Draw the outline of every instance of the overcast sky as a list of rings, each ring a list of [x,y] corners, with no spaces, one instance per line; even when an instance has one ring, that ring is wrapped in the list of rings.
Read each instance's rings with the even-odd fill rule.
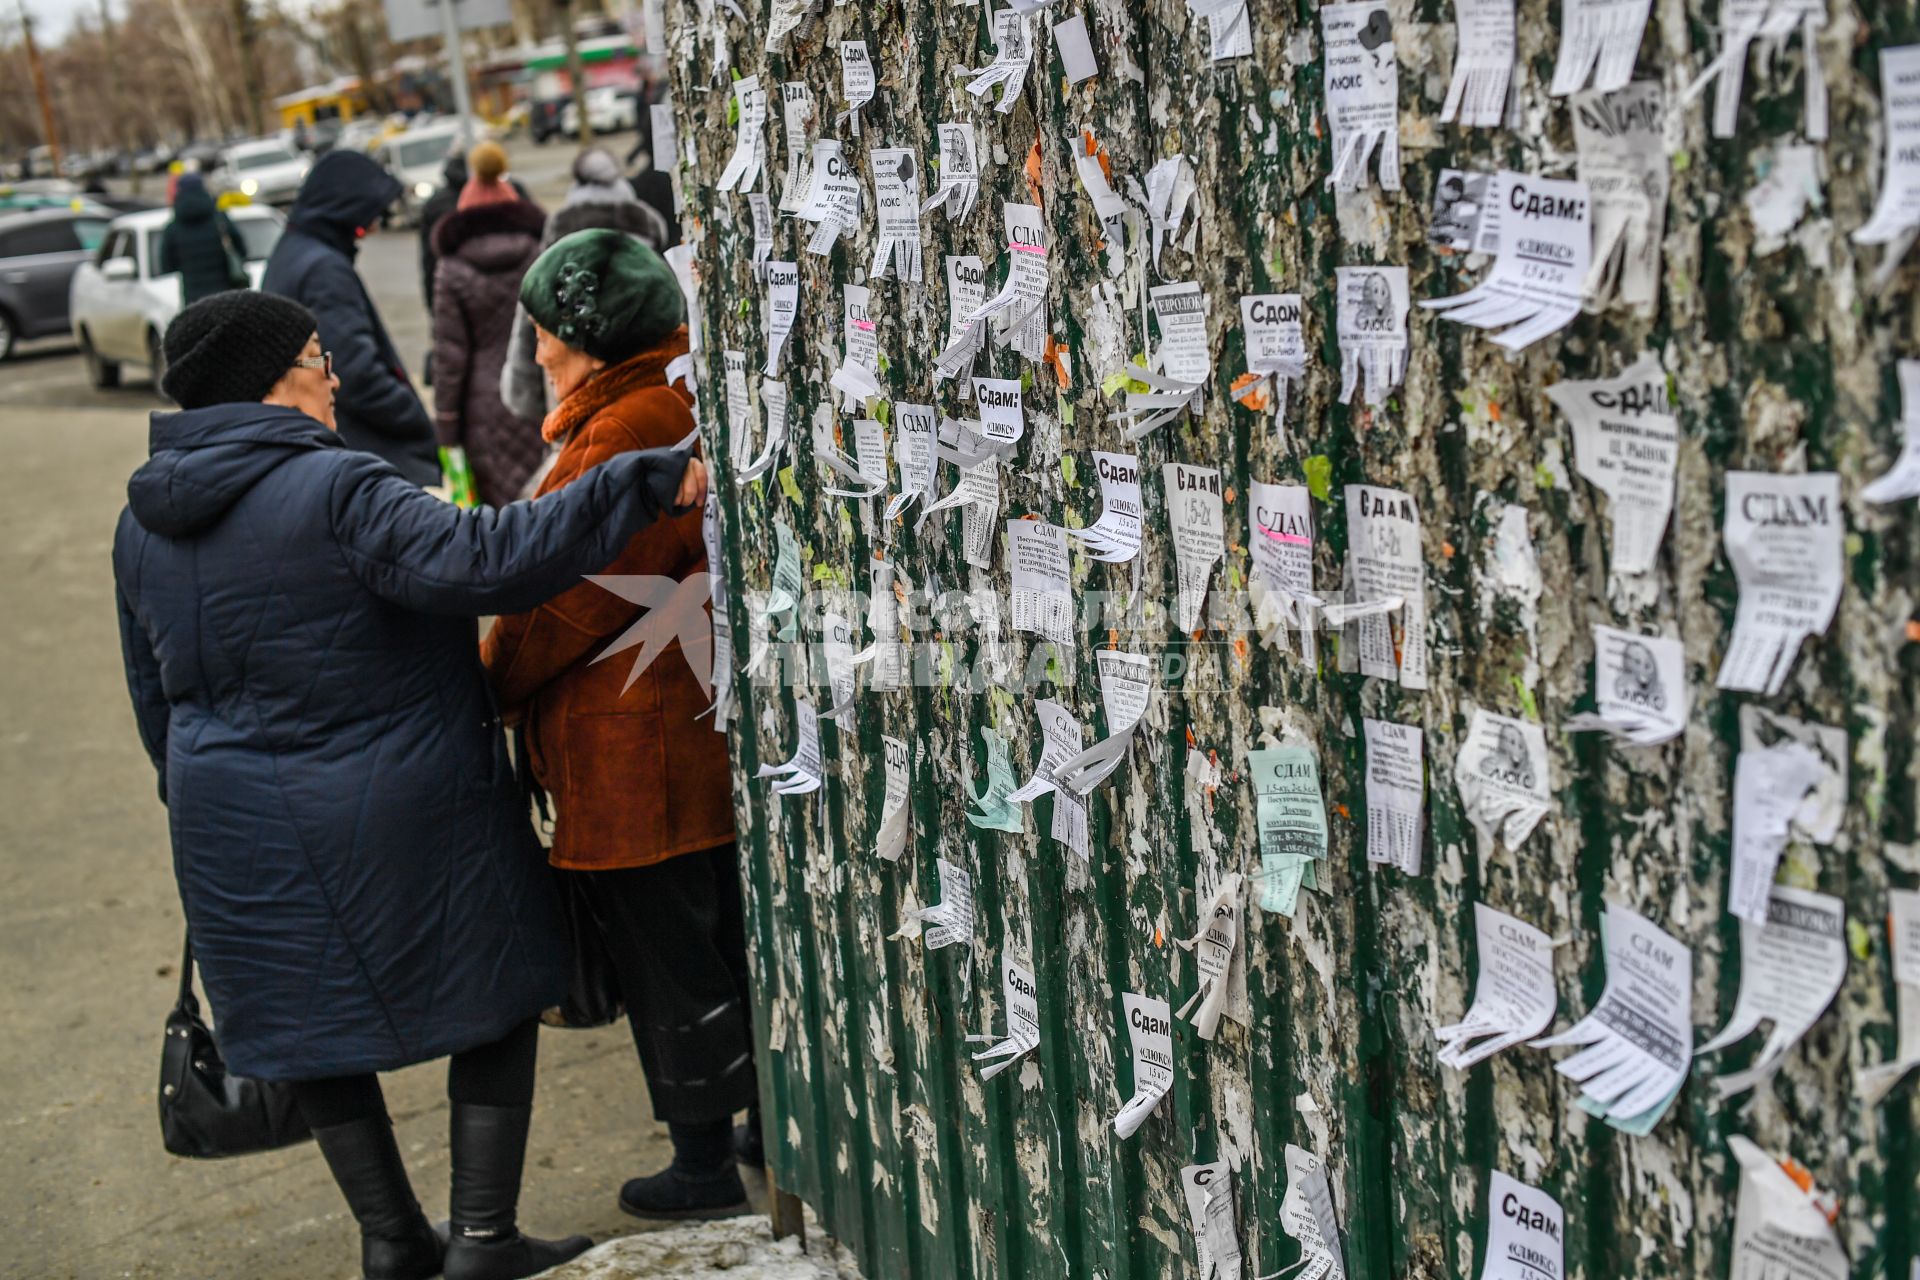
[[[99,0],[26,0],[26,8],[35,21],[36,38],[49,45],[57,44],[65,37],[75,14],[83,9],[97,14]],[[18,15],[18,0],[0,0],[8,27],[12,26]],[[123,5],[115,2],[112,9],[117,13],[123,10]]]

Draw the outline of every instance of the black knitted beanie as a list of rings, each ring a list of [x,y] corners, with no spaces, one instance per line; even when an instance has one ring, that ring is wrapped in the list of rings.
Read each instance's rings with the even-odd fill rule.
[[[163,348],[167,366],[161,389],[183,409],[262,401],[299,356],[307,341],[318,331],[316,319],[306,307],[290,299],[251,290],[236,290],[213,295],[186,308],[171,322],[164,337]]]

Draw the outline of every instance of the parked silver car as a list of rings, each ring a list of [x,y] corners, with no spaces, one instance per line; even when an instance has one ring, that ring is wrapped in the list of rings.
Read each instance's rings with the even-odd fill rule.
[[[112,215],[105,211],[52,208],[0,215],[0,362],[12,356],[19,341],[69,332],[69,294],[73,275],[80,265],[89,260],[105,239]]]

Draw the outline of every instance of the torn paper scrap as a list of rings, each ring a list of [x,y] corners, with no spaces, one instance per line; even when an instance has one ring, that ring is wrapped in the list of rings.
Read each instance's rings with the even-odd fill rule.
[[[1807,721],[1777,713],[1749,702],[1741,706],[1739,714],[1739,745],[1741,751],[1756,750],[1786,741],[1798,742],[1813,751],[1821,760],[1821,777],[1789,819],[1792,836],[1821,845],[1833,843],[1846,816],[1848,803],[1847,779],[1850,748],[1846,729]]]
[[[1829,125],[1828,93],[1815,43],[1827,20],[1827,0],[1721,0],[1719,23],[1723,47],[1684,92],[1683,102],[1690,102],[1712,81],[1716,87],[1710,129],[1714,138],[1735,137],[1739,105],[1750,45],[1760,41],[1763,64],[1771,65],[1777,48],[1796,31],[1801,37],[1803,87],[1803,132],[1810,141],[1821,142],[1827,138]]]
[[[1489,1180],[1487,1245],[1478,1280],[1564,1280],[1564,1216],[1561,1204],[1547,1193],[1494,1169]]]
[[[1342,363],[1341,403],[1347,402],[1364,381],[1365,402],[1372,406],[1384,405],[1388,393],[1402,384],[1406,371],[1409,347],[1408,318],[1410,295],[1406,267],[1338,267],[1337,272],[1337,334]]]
[[[790,528],[783,519],[774,526],[776,546],[775,561],[770,577],[770,589],[763,600],[754,602],[757,616],[768,618],[785,615],[786,620],[779,631],[779,640],[791,643],[797,636],[797,615],[800,598],[804,589],[798,545]]]
[[[1504,121],[1517,46],[1514,0],[1455,0],[1457,38],[1454,71],[1440,117],[1442,123],[1457,121],[1466,127],[1499,128]]]
[[[1894,1003],[1898,1029],[1896,1051],[1890,1061],[1861,1069],[1856,1079],[1859,1093],[1868,1106],[1879,1104],[1907,1072],[1920,1065],[1920,890],[1889,889],[1888,935],[1896,993]]]
[[[1053,772],[1056,786],[1076,796],[1084,796],[1115,771],[1124,760],[1150,702],[1154,667],[1148,657],[1104,648],[1095,654],[1101,689],[1108,736],[1062,762]]]
[[[827,256],[842,234],[851,237],[857,234],[862,204],[861,189],[851,163],[846,157],[840,139],[824,139],[812,144],[811,183],[806,200],[797,216],[817,226],[805,245],[807,254]]]
[[[1597,710],[1572,716],[1563,723],[1564,732],[1603,731],[1630,745],[1645,746],[1667,742],[1679,736],[1686,727],[1690,696],[1686,685],[1684,647],[1681,640],[1625,631],[1595,623],[1592,628],[1595,653],[1594,691]]]
[[[936,366],[935,384],[968,372],[981,348],[988,329],[986,322],[972,322],[968,317],[981,308],[986,300],[984,264],[976,255],[949,255],[945,259],[949,309],[946,337],[940,360],[946,363]],[[963,386],[971,387],[963,377]]]
[[[1231,1169],[1225,1161],[1187,1166],[1180,1171],[1199,1265],[1197,1273],[1198,1280],[1242,1280],[1244,1263],[1238,1240]]]
[[[1122,1140],[1132,1137],[1171,1087],[1174,1076],[1170,1010],[1167,1001],[1131,992],[1122,992],[1122,1001],[1125,1021],[1131,1044],[1134,1092],[1112,1120],[1115,1133]]]
[[[753,412],[746,376],[746,355],[744,351],[723,351],[726,421],[729,465],[736,468],[746,465],[752,458]]]
[[[1510,1047],[1536,1037],[1550,1025],[1558,1004],[1552,958],[1553,944],[1544,932],[1509,914],[1477,901],[1474,905],[1478,969],[1472,1002],[1461,1022],[1436,1028],[1435,1034],[1440,1046],[1436,1059],[1455,1070],[1464,1070]]]
[[[843,358],[840,366],[832,376],[831,385],[842,393],[843,408],[856,411],[868,401],[884,397],[885,391],[877,379],[878,351],[877,325],[871,314],[871,290],[867,287],[848,283],[843,286]]]
[[[864,40],[843,40],[839,44],[843,98],[847,108],[836,117],[836,124],[847,125],[851,138],[861,138],[861,108],[871,101],[875,91],[876,79],[874,67]]]
[[[753,231],[753,244],[751,256],[752,274],[757,278],[763,278],[766,263],[770,258],[773,247],[774,224],[771,198],[767,193],[756,191],[748,195]]]
[[[976,153],[973,127],[970,121],[940,122],[937,126],[939,147],[938,182],[919,210],[923,215],[938,207],[943,208],[950,223],[958,224],[964,221],[977,202],[981,172]]]
[[[1132,560],[1139,552],[1142,536],[1142,502],[1138,459],[1133,455],[1096,451],[1093,455],[1102,503],[1099,518],[1083,528],[1067,530],[1068,536],[1079,543],[1090,558],[1108,563],[1124,563]]]
[[[1882,504],[1920,496],[1920,360],[1900,360],[1897,367],[1901,407],[1900,428],[1904,442],[1899,456],[1887,472],[1861,489],[1860,496],[1867,501]]]
[[[747,484],[773,471],[784,451],[788,436],[788,392],[784,383],[767,376],[760,382],[760,398],[768,423],[767,438],[760,453],[736,469],[734,476],[736,484]]]
[[[992,28],[996,55],[990,64],[975,68],[955,68],[953,75],[974,77],[966,86],[968,94],[982,99],[997,85],[1002,91],[995,110],[1003,114],[1011,111],[1020,94],[1032,57],[1032,32],[1029,17],[1010,7],[992,14]]]
[[[1316,755],[1310,747],[1291,745],[1250,751],[1248,772],[1254,787],[1262,867],[1261,909],[1292,916],[1302,887],[1318,887],[1314,864],[1327,856],[1328,829]]]
[[[1488,208],[1488,190],[1493,174],[1448,168],[1440,171],[1429,216],[1427,239],[1429,243],[1454,253],[1493,252],[1498,249],[1498,213]]]
[[[1255,409],[1254,399],[1263,389],[1269,393],[1276,423],[1284,422],[1290,384],[1306,377],[1308,357],[1303,326],[1304,304],[1300,294],[1241,295],[1240,304],[1247,373],[1257,375],[1260,380],[1244,385],[1236,384],[1235,399]]]
[[[830,697],[830,708],[821,718],[840,724],[847,724],[847,714],[854,709],[857,690],[857,673],[854,657],[852,628],[847,619],[839,613],[828,611],[821,614],[821,639],[818,651],[824,662]]]
[[[1728,895],[1728,913],[1748,922],[1764,923],[1768,915],[1770,895],[1779,860],[1789,839],[1791,821],[1827,771],[1819,755],[1801,742],[1783,741],[1774,745],[1744,748],[1737,758],[1732,817],[1732,865]]]
[[[772,790],[775,795],[805,794],[818,790],[823,782],[823,766],[816,712],[811,703],[803,699],[796,699],[794,703],[798,740],[794,756],[782,765],[761,765],[756,777],[773,779]]]
[[[1881,49],[1879,54],[1884,137],[1884,154],[1879,197],[1869,221],[1851,234],[1854,243],[1892,246],[1875,273],[1875,285],[1884,284],[1920,230],[1920,44]]]
[[[1455,764],[1454,777],[1465,813],[1486,847],[1490,848],[1497,835],[1510,850],[1518,848],[1552,807],[1548,753],[1541,725],[1476,708]]]
[[[1420,873],[1423,849],[1424,773],[1424,732],[1418,727],[1363,717],[1366,757],[1367,861],[1391,865],[1412,876]]]
[[[1178,239],[1191,200],[1198,188],[1192,163],[1184,154],[1175,154],[1151,166],[1146,177],[1144,206],[1150,223],[1151,252],[1150,259],[1156,272],[1160,269],[1161,250],[1165,241]],[[1191,233],[1182,245],[1190,253],[1192,248]],[[1134,192],[1137,199],[1141,192],[1136,185]]]
[[[1002,958],[1003,996],[1007,1019],[1007,1035],[996,1042],[991,1035],[969,1035],[968,1042],[991,1044],[988,1048],[972,1055],[973,1060],[990,1063],[981,1072],[982,1081],[990,1080],[1040,1045],[1037,999],[1037,984],[1032,972],[1015,961],[1009,953]]]
[[[1199,629],[1213,569],[1225,552],[1222,484],[1219,470],[1170,461],[1163,466],[1165,498],[1176,554],[1177,591],[1176,624],[1181,632],[1191,633]]]
[[[1228,977],[1238,944],[1239,898],[1242,880],[1238,873],[1231,873],[1222,879],[1211,900],[1202,905],[1201,930],[1192,938],[1177,941],[1182,948],[1194,953],[1200,980],[1194,993],[1178,1011],[1178,1016],[1191,1020],[1201,1040],[1215,1039],[1221,1015],[1226,1010],[1229,987]]]
[[[1770,153],[1756,158],[1757,180],[1744,199],[1755,230],[1754,256],[1765,257],[1786,247],[1788,237],[1801,223],[1809,209],[1823,204],[1823,167],[1820,147],[1783,141],[1775,144]]]
[[[894,459],[900,475],[900,491],[889,500],[885,513],[888,521],[898,517],[915,501],[927,503],[933,500],[935,475],[936,415],[933,406],[896,401],[892,407],[896,428]]]
[[[1288,1185],[1281,1204],[1282,1225],[1287,1234],[1299,1242],[1305,1267],[1293,1274],[1293,1280],[1344,1280],[1345,1274],[1336,1216],[1325,1164],[1312,1153],[1290,1142],[1284,1151]]]
[[[950,344],[936,359],[936,381],[950,377],[972,362],[988,330],[981,322],[991,320],[1004,325],[1005,343],[1033,361],[1043,358],[1047,333],[1046,298],[1048,283],[1048,254],[1043,215],[1038,206],[1010,203],[1003,205],[1006,227],[1008,273],[1000,291],[965,316],[966,334],[958,343]]]
[[[1034,706],[1044,736],[1041,757],[1031,778],[1006,798],[1012,804],[1028,804],[1043,795],[1052,794],[1054,798],[1051,837],[1083,858],[1090,857],[1085,803],[1081,798],[1056,786],[1055,772],[1065,762],[1079,754],[1084,744],[1084,728],[1070,710],[1053,699],[1038,699]]]
[[[906,850],[906,839],[912,830],[912,810],[905,805],[908,794],[908,754],[905,743],[894,737],[881,736],[879,742],[887,754],[887,786],[879,803],[879,832],[874,839],[874,853],[881,862],[898,862]]]
[[[1776,694],[1781,690],[1804,638],[1824,633],[1837,608],[1842,589],[1844,528],[1838,473],[1784,474],[1730,471],[1726,475],[1726,500],[1723,542],[1740,588],[1734,628],[1716,683],[1723,689]]]
[[[1341,655],[1343,669],[1357,669],[1364,675],[1397,681],[1404,688],[1420,690],[1427,688],[1427,654],[1424,556],[1418,511],[1411,497],[1403,491],[1366,485],[1349,485],[1343,490],[1348,532],[1348,554],[1345,569],[1344,600],[1322,607],[1328,625],[1343,628]],[[1388,614],[1399,613],[1398,643]]]
[[[1188,10],[1191,15],[1204,18],[1208,23],[1210,60],[1215,62],[1252,55],[1254,51],[1246,0],[1186,0]]]
[[[1739,1134],[1728,1135],[1727,1146],[1741,1170],[1734,1228],[1730,1280],[1846,1280],[1853,1272],[1819,1196],[1753,1143]]]
[[[1019,833],[1024,829],[1019,810],[1008,799],[1017,787],[1005,738],[992,728],[982,728],[982,736],[986,758],[986,785],[982,791],[974,792],[968,784],[969,797],[976,812],[969,810],[966,815],[970,824],[977,828]]]
[[[1145,372],[1130,364],[1124,370],[1124,413],[1116,416],[1126,423],[1124,438],[1133,442],[1186,413],[1200,411],[1205,387],[1212,374],[1207,330],[1205,298],[1197,282],[1180,282],[1150,288],[1149,293],[1161,339]],[[1135,389],[1135,383],[1146,385],[1144,391]]]
[[[1249,484],[1251,575],[1249,586],[1255,613],[1255,626],[1265,643],[1283,643],[1288,628],[1298,631],[1303,661],[1314,662],[1317,652],[1315,611],[1325,602],[1313,592],[1313,557],[1314,537],[1311,494],[1305,485],[1277,485],[1254,481]]]
[[[1713,1077],[1715,1092],[1723,1099],[1756,1087],[1778,1071],[1788,1051],[1803,1038],[1830,1005],[1845,978],[1847,963],[1844,904],[1836,897],[1776,884],[1770,891],[1766,922],[1741,921],[1740,985],[1731,1017],[1723,1030],[1696,1050],[1696,1055],[1715,1052],[1748,1037],[1763,1021],[1771,1023],[1770,1033],[1749,1069]]]
[[[1573,433],[1576,471],[1608,496],[1611,539],[1610,572],[1624,577],[1653,571],[1673,506],[1680,431],[1668,403],[1667,378],[1655,357],[1648,353],[1612,379],[1563,380],[1548,387],[1546,392],[1567,418]]]
[[[703,512],[703,538],[707,559],[712,640],[710,672],[711,710],[716,731],[725,733],[734,708],[734,654],[730,613],[730,595],[722,547],[719,486],[710,486]]]
[[[1670,166],[1665,147],[1662,85],[1656,80],[1640,80],[1614,91],[1587,90],[1573,96],[1571,105],[1578,156],[1577,176],[1591,192],[1593,242],[1591,267],[1583,288],[1588,311],[1599,311],[1615,299],[1646,315],[1657,303],[1661,246],[1670,181]]]
[[[932,950],[954,945],[972,948],[974,938],[975,904],[970,873],[963,867],[944,859],[935,859],[941,901],[918,911],[918,918],[926,927],[922,935],[925,948]]]
[[[734,94],[738,107],[735,148],[716,182],[716,189],[722,192],[750,192],[754,189],[766,160],[765,126],[768,110],[768,98],[756,74],[734,82]]]
[[[1692,981],[1691,949],[1630,908],[1609,900],[1602,925],[1607,980],[1594,1010],[1566,1032],[1532,1042],[1534,1047],[1583,1046],[1581,1051],[1558,1063],[1555,1071],[1583,1085],[1583,1098],[1598,1107],[1603,1118],[1617,1127],[1663,1112],[1684,1081],[1691,1057]]]
[[[1586,86],[1591,76],[1593,88],[1608,91],[1624,87],[1631,79],[1652,0],[1565,0],[1561,13],[1560,44],[1549,94],[1555,97],[1566,96]]]
[[[1335,160],[1326,184],[1340,191],[1357,191],[1366,185],[1368,161],[1377,148],[1379,184],[1386,191],[1400,190],[1400,148],[1397,99],[1398,75],[1392,21],[1387,4],[1374,0],[1329,4],[1320,8],[1324,42],[1324,92]]]
[[[1567,326],[1579,315],[1592,254],[1591,201],[1585,182],[1541,178],[1502,170],[1487,186],[1489,210],[1498,209],[1500,222],[1499,247],[1488,277],[1466,293],[1419,303],[1453,321],[1480,329],[1506,328],[1492,339],[1507,350],[1517,351]]]
[[[803,82],[783,82],[781,91],[787,164],[778,201],[779,211],[796,215],[804,206],[812,184],[810,126],[814,109],[810,88]]]

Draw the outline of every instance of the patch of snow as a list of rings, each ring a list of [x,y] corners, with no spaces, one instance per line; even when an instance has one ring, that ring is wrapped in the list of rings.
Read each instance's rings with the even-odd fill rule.
[[[541,1274],[541,1280],[779,1280],[863,1280],[850,1253],[820,1232],[809,1212],[806,1247],[794,1238],[774,1241],[768,1218],[754,1215],[640,1233],[608,1241],[571,1262]]]

